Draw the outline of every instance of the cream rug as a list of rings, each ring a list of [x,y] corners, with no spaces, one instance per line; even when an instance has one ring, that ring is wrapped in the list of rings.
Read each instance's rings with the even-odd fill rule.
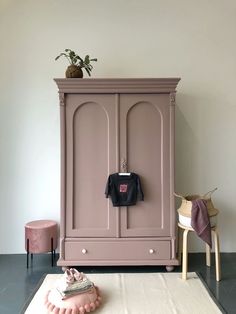
[[[196,273],[188,273],[188,281],[182,281],[180,273],[117,273],[113,274],[107,273],[105,274],[88,274],[88,277],[100,288],[102,299],[102,305],[93,313],[102,314],[193,314],[213,314],[222,313],[211,297]],[[34,296],[28,307],[24,313],[29,314],[48,314],[43,303],[46,292],[52,288],[55,282],[61,275],[59,274],[48,274],[45,278],[42,284]]]

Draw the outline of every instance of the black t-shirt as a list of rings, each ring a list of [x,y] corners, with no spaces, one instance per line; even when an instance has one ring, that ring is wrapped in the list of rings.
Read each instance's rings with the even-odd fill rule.
[[[144,201],[144,197],[139,176],[135,173],[131,173],[126,175],[121,175],[118,173],[114,173],[109,176],[107,182],[105,192],[106,197],[111,196],[113,206],[128,206],[135,205],[138,199]]]

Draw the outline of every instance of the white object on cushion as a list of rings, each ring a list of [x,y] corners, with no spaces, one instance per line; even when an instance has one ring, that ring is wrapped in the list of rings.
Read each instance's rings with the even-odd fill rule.
[[[179,215],[179,220],[180,224],[182,224],[184,226],[192,228],[191,223],[191,217],[187,217],[180,214]],[[216,216],[212,216],[210,217],[210,221],[211,227],[212,227],[216,226],[217,220],[217,216],[215,215]]]

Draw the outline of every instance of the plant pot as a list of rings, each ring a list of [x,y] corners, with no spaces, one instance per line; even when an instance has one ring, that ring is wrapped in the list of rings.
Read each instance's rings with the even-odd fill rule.
[[[186,217],[191,217],[192,203],[193,200],[202,199],[206,200],[206,204],[208,211],[209,217],[214,216],[218,214],[218,209],[215,208],[212,201],[211,197],[207,198],[204,197],[199,195],[189,195],[182,198],[182,202],[180,206],[177,211],[178,211],[178,213]]]
[[[199,199],[203,199],[206,200],[206,204],[210,221],[212,227],[216,225],[216,217],[219,211],[214,206],[211,197],[211,195],[216,189],[213,190],[208,192],[204,195],[203,196],[197,195],[192,195],[184,196],[174,193],[177,197],[181,198],[182,201],[180,206],[177,211],[178,211],[179,217],[179,222],[183,225],[189,227],[191,227],[191,217],[192,205],[192,201]]]
[[[83,73],[82,69],[78,66],[74,65],[69,65],[65,73],[66,78],[83,78]]]

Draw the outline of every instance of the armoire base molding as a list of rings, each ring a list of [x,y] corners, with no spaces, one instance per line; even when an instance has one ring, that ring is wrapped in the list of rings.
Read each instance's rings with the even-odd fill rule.
[[[97,239],[89,238],[80,240],[71,238],[67,238],[64,244],[64,255],[67,257],[65,261],[62,257],[58,260],[58,266],[86,266],[103,265],[107,266],[118,265],[157,265],[170,266],[179,265],[179,261],[175,257],[175,253],[173,253],[173,259],[168,258],[171,256],[171,239],[167,237],[161,238],[147,238],[139,239],[135,238],[125,239],[120,238],[114,239]]]
[[[147,260],[142,260],[138,261],[134,260],[127,261],[127,260],[112,261],[102,260],[86,261],[70,260],[66,260],[66,261],[61,258],[57,261],[57,266],[65,267],[74,266],[167,266],[179,266],[179,261],[176,259],[169,261],[171,260],[161,260],[163,261],[157,260],[151,260],[153,261]]]

